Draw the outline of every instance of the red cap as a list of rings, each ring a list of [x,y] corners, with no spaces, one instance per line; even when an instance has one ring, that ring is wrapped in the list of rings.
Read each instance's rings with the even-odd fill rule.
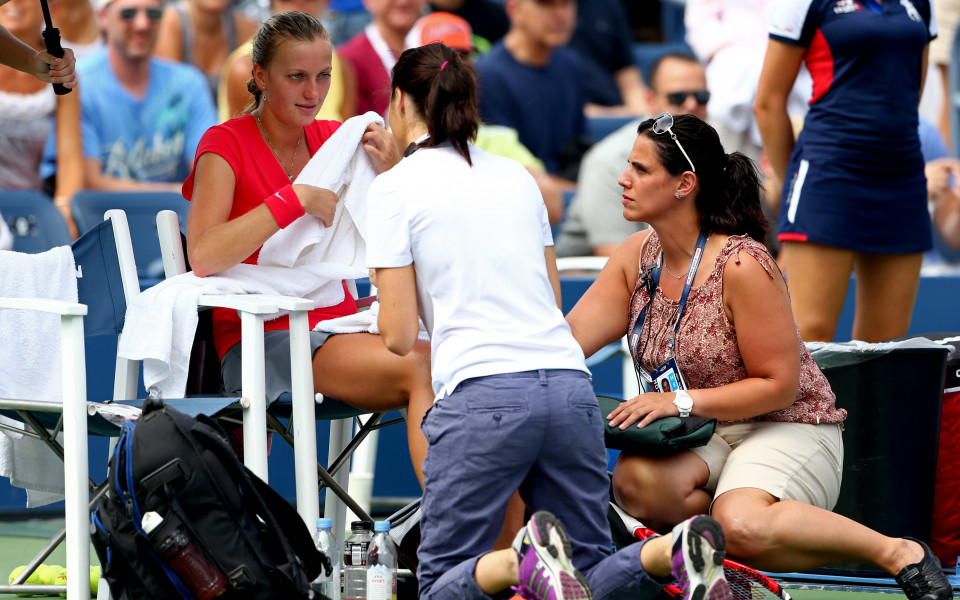
[[[455,50],[473,51],[472,30],[468,22],[462,18],[449,12],[432,12],[420,19],[418,26],[420,32],[420,44],[424,45],[438,41]]]

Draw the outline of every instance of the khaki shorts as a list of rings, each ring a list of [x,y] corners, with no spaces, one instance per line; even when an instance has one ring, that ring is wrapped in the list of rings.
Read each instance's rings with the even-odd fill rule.
[[[960,0],[933,0],[933,10],[937,23],[938,37],[930,43],[928,59],[931,64],[949,65],[951,58],[951,50],[960,20]]]
[[[692,449],[708,466],[710,475],[706,488],[715,499],[728,490],[743,488],[754,488],[763,490],[781,500],[796,500],[829,510],[833,508],[839,496],[843,458],[843,445],[840,424],[823,424],[819,425],[775,422],[718,424],[715,433],[707,445]]]

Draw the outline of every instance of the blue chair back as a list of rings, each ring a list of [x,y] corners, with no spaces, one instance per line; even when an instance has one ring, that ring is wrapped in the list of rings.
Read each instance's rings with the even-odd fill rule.
[[[159,244],[156,232],[156,214],[163,210],[174,210],[178,214],[181,224],[185,224],[189,203],[177,192],[104,192],[86,190],[75,195],[72,204],[73,215],[79,231],[85,232],[103,221],[104,213],[111,209],[122,209],[126,213],[131,235],[138,274],[142,288],[150,287],[164,278],[163,268]]]
[[[89,311],[84,319],[85,336],[111,335],[116,336],[122,331],[126,307],[112,220],[103,220],[85,233],[71,245],[79,276],[77,280],[79,302],[87,305]]]
[[[0,212],[14,237],[13,250],[26,253],[36,253],[43,252],[57,246],[70,244],[71,237],[63,218],[50,197],[38,191],[28,190],[2,190],[0,194]]]

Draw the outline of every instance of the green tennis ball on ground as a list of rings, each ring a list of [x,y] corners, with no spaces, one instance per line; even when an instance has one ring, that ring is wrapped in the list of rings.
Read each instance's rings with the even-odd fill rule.
[[[8,583],[12,584],[15,579],[19,576],[26,567],[25,565],[14,568],[9,577]],[[39,569],[37,569],[28,577],[24,584],[39,584]],[[17,593],[16,595],[20,597],[27,597],[32,595],[29,593]]]
[[[39,577],[38,583],[42,585],[53,585],[53,579],[56,571],[64,568],[60,565],[40,565],[37,570]]]
[[[66,568],[61,567],[53,573],[52,585],[65,586],[67,583],[67,572]],[[66,597],[66,593],[61,593],[60,596],[62,597]]]
[[[96,597],[98,594],[98,587],[100,575],[100,566],[91,566],[90,569],[91,591],[92,597]]]

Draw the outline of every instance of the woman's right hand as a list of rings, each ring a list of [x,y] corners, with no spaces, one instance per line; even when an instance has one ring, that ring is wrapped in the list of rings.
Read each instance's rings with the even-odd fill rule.
[[[330,227],[333,221],[337,203],[340,198],[333,192],[323,188],[305,184],[295,184],[293,188],[303,207],[306,213],[314,216],[320,219],[323,223],[325,227]]]

